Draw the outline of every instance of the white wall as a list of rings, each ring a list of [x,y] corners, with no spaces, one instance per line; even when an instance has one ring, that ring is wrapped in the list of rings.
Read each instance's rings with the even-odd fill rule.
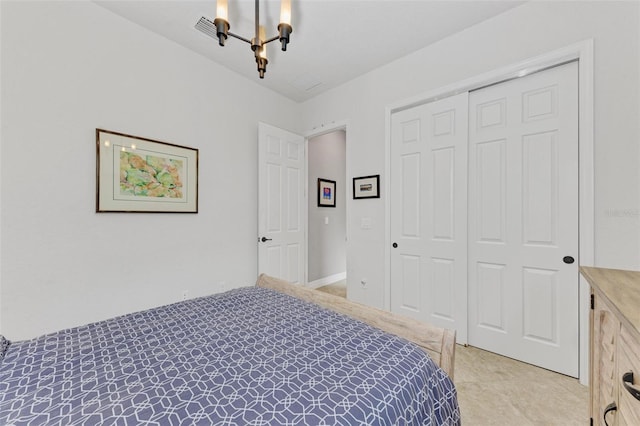
[[[252,283],[256,276],[257,122],[262,121],[295,131],[309,130],[325,123],[349,121],[350,177],[384,173],[385,107],[400,100],[586,39],[595,39],[596,265],[640,269],[640,190],[639,179],[640,5],[636,2],[530,2],[376,70],[299,106],[89,2],[0,2],[1,59],[0,234],[0,332],[15,340],[177,300],[185,288],[194,296]],[[200,148],[200,213],[196,215],[95,214],[95,131],[97,127]],[[350,240],[347,249],[350,298],[383,307],[385,192],[380,199],[350,201]],[[371,229],[360,229],[362,217],[370,217]],[[382,191],[387,176],[381,175]]]
[[[293,102],[208,60],[123,19],[90,2],[2,2],[1,147],[1,250],[0,333],[11,339],[20,339],[179,300],[184,289],[192,296],[210,294],[231,287],[254,284],[257,272],[257,146],[257,124],[259,120],[296,131],[300,115]],[[192,147],[200,148],[199,214],[95,214],[95,131],[97,127]]]
[[[309,139],[308,144],[308,281],[309,282],[344,273],[346,269],[346,202],[347,198],[346,163],[346,136],[344,130],[339,130]],[[317,178],[327,179],[336,181],[336,207],[318,207],[317,198]]]
[[[348,158],[352,159],[350,166],[354,176],[381,173],[385,170],[385,107],[416,95],[591,38],[595,41],[595,211],[596,266],[635,269],[640,269],[640,232],[639,151],[640,129],[637,119],[640,115],[640,3],[634,2],[529,2],[362,76],[303,104],[304,127],[310,129],[334,121],[350,120]],[[365,205],[350,200],[350,242],[347,246],[349,298],[380,307],[384,307],[384,245],[385,207],[383,198]],[[362,217],[372,217],[373,230],[359,229]],[[368,283],[365,288],[359,283],[364,277]],[[385,176],[380,176],[383,189]]]

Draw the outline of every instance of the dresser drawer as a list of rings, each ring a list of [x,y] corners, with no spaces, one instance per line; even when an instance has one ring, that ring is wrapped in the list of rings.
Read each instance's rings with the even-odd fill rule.
[[[636,399],[632,394],[625,389],[622,378],[625,373],[633,372],[633,385],[636,389],[640,389],[640,343],[632,337],[630,333],[623,327],[622,327],[618,344],[618,365],[616,379],[618,382],[618,389],[619,395],[618,402],[618,410],[619,424],[624,425],[640,425],[640,400]]]
[[[640,426],[640,401],[624,387],[623,377],[626,373],[633,372],[633,393],[640,388],[640,317],[638,308],[640,304],[640,271],[628,271],[587,267],[579,268],[591,287],[590,344],[591,355],[590,366],[590,393],[591,403],[590,408],[591,424],[601,426]],[[604,413],[610,407],[605,420]]]

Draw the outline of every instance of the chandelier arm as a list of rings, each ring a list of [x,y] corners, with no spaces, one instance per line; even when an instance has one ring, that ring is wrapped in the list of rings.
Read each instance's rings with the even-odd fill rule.
[[[229,31],[227,33],[228,35],[245,42],[251,44],[252,44],[252,41],[236,34]]]
[[[265,44],[269,43],[273,41],[279,40],[279,35],[277,35],[273,37],[264,41],[263,43]]]
[[[235,38],[245,42],[252,45],[252,41],[248,39],[234,33],[228,30],[227,35]],[[277,35],[273,37],[264,41],[263,44],[266,44],[274,41],[279,40],[279,36]]]

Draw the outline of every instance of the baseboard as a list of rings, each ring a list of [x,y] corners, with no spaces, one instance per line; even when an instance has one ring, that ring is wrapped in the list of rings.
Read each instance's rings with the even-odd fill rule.
[[[317,288],[329,284],[346,279],[346,270],[345,272],[332,275],[307,283],[306,287],[311,288]]]

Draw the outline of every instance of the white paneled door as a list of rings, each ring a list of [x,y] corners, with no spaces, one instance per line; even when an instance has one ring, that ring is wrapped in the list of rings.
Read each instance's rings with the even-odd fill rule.
[[[304,283],[304,253],[305,175],[304,137],[263,123],[258,124],[258,192],[259,196],[258,229],[258,273],[263,273],[295,283]]]
[[[510,81],[474,91],[469,94],[469,287],[469,344],[575,377],[578,373],[578,158],[578,65],[574,62]]]
[[[391,311],[457,331],[458,343],[466,343],[467,311],[467,155],[468,94],[465,93],[395,113],[392,117],[390,194],[391,200],[391,288],[390,301]]]

